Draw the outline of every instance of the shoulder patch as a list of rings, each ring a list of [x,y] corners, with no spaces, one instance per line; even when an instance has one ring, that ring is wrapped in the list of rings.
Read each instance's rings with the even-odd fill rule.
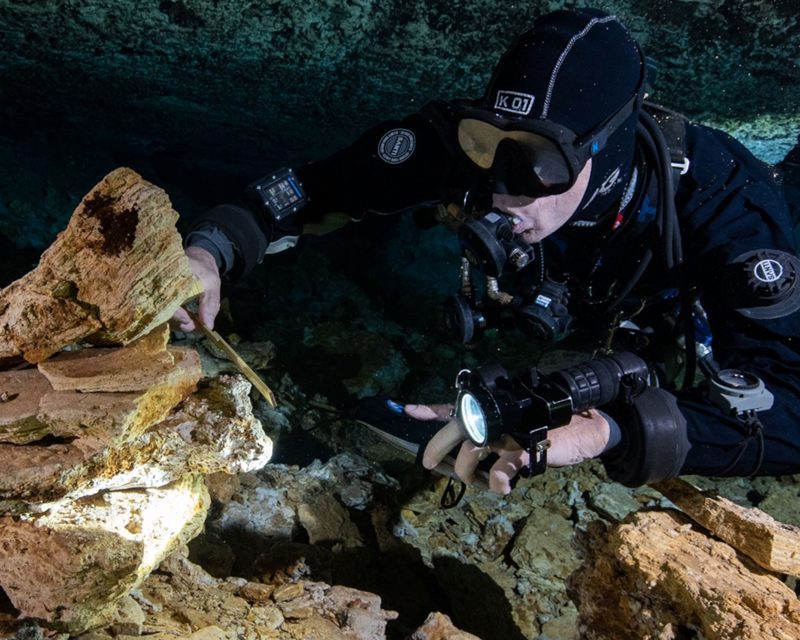
[[[416,138],[414,133],[408,129],[402,128],[390,130],[382,136],[378,144],[378,156],[385,162],[389,164],[399,164],[407,160],[414,152],[416,144]]]

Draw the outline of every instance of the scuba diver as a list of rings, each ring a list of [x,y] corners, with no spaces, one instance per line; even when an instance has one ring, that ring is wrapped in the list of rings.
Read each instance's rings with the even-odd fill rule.
[[[485,327],[512,323],[538,340],[556,340],[581,326],[597,333],[605,347],[588,363],[546,375],[534,369],[517,379],[496,368],[460,372],[456,406],[393,405],[390,410],[407,421],[402,432],[387,434],[416,442],[423,465],[432,469],[453,451],[456,475],[470,483],[480,463],[493,490],[507,494],[515,477],[600,456],[611,478],[631,486],[684,474],[723,476],[776,475],[800,472],[800,270],[787,203],[769,168],[728,135],[693,122],[645,100],[648,65],[638,44],[616,17],[590,8],[545,14],[515,40],[501,58],[481,99],[434,102],[403,119],[381,123],[332,156],[302,167],[279,169],[250,185],[239,203],[216,206],[198,219],[186,238],[186,254],[204,288],[198,316],[210,328],[219,309],[220,277],[239,279],[267,256],[294,246],[305,230],[379,214],[395,214],[435,205],[439,221],[456,228],[464,256],[461,289],[448,303],[449,326],[466,343],[478,340]],[[680,371],[670,364],[666,343],[682,354]],[[183,331],[196,326],[181,309],[175,317]]]

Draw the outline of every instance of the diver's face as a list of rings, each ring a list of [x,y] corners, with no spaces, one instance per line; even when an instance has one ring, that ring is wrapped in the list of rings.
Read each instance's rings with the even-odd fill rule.
[[[578,175],[575,183],[569,190],[557,195],[535,198],[502,194],[493,194],[493,207],[514,217],[518,220],[513,228],[514,233],[530,244],[541,241],[563,226],[577,210],[586,192],[591,172],[591,158]]]

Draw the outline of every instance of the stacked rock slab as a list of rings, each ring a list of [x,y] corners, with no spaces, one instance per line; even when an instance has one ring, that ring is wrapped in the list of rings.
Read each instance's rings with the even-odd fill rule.
[[[32,272],[0,292],[0,362],[37,362],[37,367],[0,369],[0,588],[14,610],[0,620],[29,619],[75,634],[108,620],[117,611],[117,603],[141,583],[162,560],[201,531],[210,502],[203,475],[215,472],[235,473],[261,468],[271,457],[271,444],[249,406],[249,383],[239,377],[222,377],[203,383],[199,355],[192,349],[170,347],[166,318],[196,290],[174,223],[177,217],[164,193],[125,168],[108,175],[80,204],[68,226]]]

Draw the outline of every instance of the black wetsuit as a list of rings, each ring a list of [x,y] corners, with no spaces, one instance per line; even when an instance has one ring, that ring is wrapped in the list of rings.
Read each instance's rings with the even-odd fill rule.
[[[633,290],[652,302],[661,299],[665,309],[690,290],[697,295],[708,316],[714,356],[721,367],[742,369],[760,377],[774,396],[774,407],[758,414],[763,427],[763,448],[755,432],[707,400],[697,389],[674,391],[686,421],[691,448],[681,472],[711,475],[785,474],[800,472],[800,311],[770,320],[747,319],[735,309],[743,305],[724,275],[726,265],[749,250],[774,249],[795,253],[791,219],[780,188],[773,181],[768,168],[728,135],[697,124],[687,124],[684,149],[691,163],[688,172],[680,178],[675,199],[683,241],[683,270],[667,270],[657,254]],[[323,160],[297,170],[311,201],[298,218],[303,224],[323,222],[329,212],[342,212],[356,220],[372,213],[397,213],[433,203],[461,202],[464,192],[474,186],[475,176],[455,143],[455,127],[448,104],[436,103],[402,120],[382,123],[363,134],[354,144]],[[637,252],[648,243],[656,244],[653,227],[654,209],[645,189],[632,207],[616,220],[618,228],[612,232],[615,211],[600,225],[590,229],[565,226],[545,241],[545,255],[553,256],[585,290],[602,291],[635,269]],[[278,236],[299,233],[299,226],[281,231],[270,230],[259,214],[228,204],[211,211],[197,226],[216,225],[237,247],[233,275],[245,272],[262,259],[266,245]],[[386,144],[399,129],[404,145],[397,156]],[[643,188],[657,178],[646,167],[640,178]],[[590,309],[594,303],[588,295],[584,303]]]

